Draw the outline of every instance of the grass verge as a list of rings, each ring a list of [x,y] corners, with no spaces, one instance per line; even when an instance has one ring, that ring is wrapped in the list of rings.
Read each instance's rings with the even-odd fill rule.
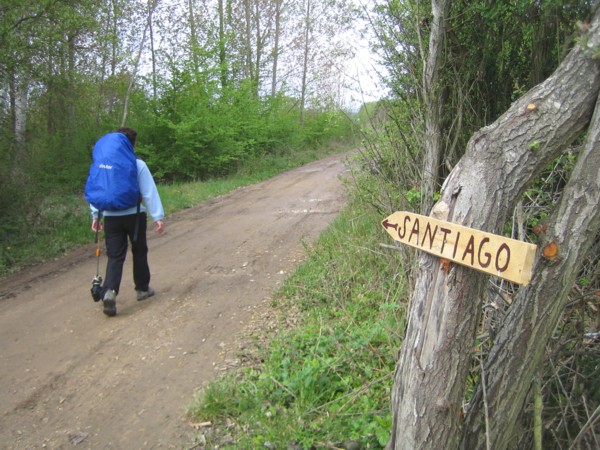
[[[1,243],[0,248],[0,279],[25,267],[41,263],[50,259],[58,257],[82,245],[92,243],[94,238],[90,228],[90,212],[82,194],[53,194],[47,196],[41,201],[32,201],[33,210],[6,218],[0,230]],[[239,187],[250,185],[269,178],[277,174],[321,158],[329,154],[348,150],[340,146],[331,145],[318,150],[310,149],[291,152],[277,156],[268,155],[246,163],[234,175],[204,182],[163,184],[158,187],[167,217],[174,212],[194,206],[208,199],[225,194]]]
[[[285,283],[273,302],[273,307],[287,327],[261,345],[257,340],[256,355],[250,359],[261,363],[243,367],[220,378],[199,393],[189,411],[192,421],[213,423],[211,427],[198,435],[198,441],[211,448],[383,448],[388,440],[391,427],[390,394],[397,352],[405,326],[405,287],[397,277],[399,266],[395,257],[378,249],[383,237],[378,217],[353,202],[321,237],[310,252],[309,257]]]

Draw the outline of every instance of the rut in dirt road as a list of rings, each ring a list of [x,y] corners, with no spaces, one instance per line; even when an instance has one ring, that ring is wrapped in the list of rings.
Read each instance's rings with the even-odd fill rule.
[[[267,181],[237,191],[166,219],[166,234],[149,237],[149,258],[156,297],[137,303],[131,277],[131,254],[127,258],[121,291],[117,299],[117,317],[109,318],[102,314],[101,305],[92,301],[89,290],[96,267],[93,245],[2,281],[0,289],[0,381],[0,449],[60,448],[121,449],[154,448],[190,448],[198,432],[189,425],[185,413],[196,389],[213,379],[228,356],[225,351],[250,322],[254,312],[269,307],[269,299],[288,274],[307,256],[302,242],[312,243],[337,215],[347,200],[341,178],[347,171],[343,156],[336,155],[288,172]]]

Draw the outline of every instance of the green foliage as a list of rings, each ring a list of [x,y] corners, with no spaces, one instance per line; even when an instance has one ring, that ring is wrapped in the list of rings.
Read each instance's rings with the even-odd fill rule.
[[[410,189],[410,190],[406,192],[406,196],[407,200],[412,207],[416,209],[417,209],[419,204],[420,204],[422,197],[422,193],[414,187]]]
[[[533,231],[535,226],[543,223],[550,213],[566,184],[574,165],[576,158],[576,149],[569,149],[560,156],[547,165],[539,178],[536,179],[525,193],[523,203],[523,223],[527,238],[533,242],[537,242],[538,238]]]
[[[298,123],[298,111],[291,106],[289,98],[281,97],[264,99],[256,98],[252,93],[253,85],[249,82],[223,92],[217,91],[218,86],[207,79],[201,85],[189,82],[187,74],[174,73],[179,76],[166,91],[158,105],[158,112],[140,123],[138,128],[140,139],[137,151],[155,171],[157,178],[165,180],[182,180],[205,179],[233,173],[239,166],[258,157],[322,144],[334,138],[352,138],[352,123],[338,113],[331,112],[314,113],[303,128]]]
[[[453,56],[450,60],[460,72],[461,79],[475,84],[471,95],[478,101],[470,102],[479,118],[475,125],[488,123],[504,112],[515,98],[513,94],[517,86],[517,95],[546,79],[552,72],[573,42],[573,28],[577,19],[585,18],[589,11],[589,1],[583,0],[566,4],[562,1],[550,0],[535,2],[521,0],[513,2],[461,1],[453,5],[451,41]]]
[[[13,213],[5,224],[0,228],[0,241],[2,246],[0,250],[0,277],[20,268],[24,265],[29,265],[42,262],[54,256],[63,254],[79,245],[83,242],[90,241],[89,222],[89,211],[80,196],[58,194],[42,199],[37,198],[33,199],[27,197],[25,193],[21,193],[17,196],[25,201],[24,205],[20,209],[18,205],[13,205]]]
[[[590,0],[581,0],[567,4],[560,0],[496,2],[459,0],[451,3],[447,24],[441,76],[435,92],[444,99],[441,125],[445,151],[438,176],[439,184],[449,172],[447,168],[455,165],[463,154],[468,141],[475,131],[492,122],[504,112],[516,98],[549,76],[575,41],[575,24],[588,18],[591,4]],[[394,115],[386,127],[386,133],[394,126],[417,139],[419,152],[413,153],[420,162],[420,153],[426,146],[426,137],[422,132],[424,120],[422,98],[423,69],[428,47],[428,39],[432,18],[428,2],[393,1],[383,3],[376,8],[374,23],[379,39],[376,45],[390,75],[388,82],[398,107],[404,110],[400,115]],[[421,183],[402,184],[403,190]]]
[[[248,368],[212,383],[197,399],[189,412],[198,420],[212,420],[220,422],[229,417],[236,424],[233,448],[251,448],[262,446],[281,448],[291,445],[307,448],[332,443],[356,442],[366,448],[383,448],[389,438],[390,423],[389,398],[396,353],[405,325],[405,292],[395,275],[397,260],[392,257],[386,258],[376,250],[381,232],[378,221],[372,219],[372,213],[353,203],[322,236],[307,260],[285,284],[275,301],[281,314],[297,323],[257,350],[263,362],[260,367]],[[214,445],[222,445],[220,433],[214,432],[208,437]]]

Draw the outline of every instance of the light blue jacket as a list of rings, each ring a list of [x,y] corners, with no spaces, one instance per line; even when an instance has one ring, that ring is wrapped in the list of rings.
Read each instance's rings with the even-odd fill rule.
[[[148,212],[154,221],[162,220],[164,217],[164,211],[160,197],[153,178],[148,167],[144,161],[137,159],[137,164],[138,182],[142,199],[141,212]],[[103,211],[103,215],[108,216],[120,216],[136,214],[137,206],[128,209],[116,211]],[[90,205],[93,220],[98,218],[98,211],[94,206]]]

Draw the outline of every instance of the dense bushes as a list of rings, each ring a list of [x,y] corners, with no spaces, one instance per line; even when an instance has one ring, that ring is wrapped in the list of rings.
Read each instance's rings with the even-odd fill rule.
[[[172,88],[167,91],[157,105],[157,111],[150,114],[138,126],[140,142],[137,150],[154,170],[158,178],[170,181],[177,180],[205,179],[225,175],[238,168],[239,164],[259,156],[279,153],[322,144],[333,139],[346,139],[352,137],[352,122],[340,112],[310,111],[302,126],[300,115],[292,99],[282,96],[271,98],[256,98],[252,93],[252,85],[243,85],[236,89],[223,92],[207,92],[206,87],[194,89],[192,85],[181,89]]]
[[[164,88],[160,98],[154,101],[139,87],[130,94],[127,125],[138,130],[137,154],[147,161],[158,183],[210,179],[232,174],[252,165],[254,160],[270,156],[283,157],[292,152],[314,147],[336,140],[348,141],[353,139],[353,122],[341,111],[306,111],[304,122],[293,100],[284,96],[259,98],[254,95],[250,85],[241,84],[222,93],[208,78],[201,83],[193,82],[188,75],[181,74]],[[101,135],[118,127],[124,105],[116,101],[109,112],[99,113],[93,91],[82,78],[77,91],[83,97],[73,104],[77,125],[74,129],[59,117],[53,119],[52,124],[47,123],[47,109],[52,100],[43,96],[37,99],[39,108],[31,108],[25,143],[18,144],[9,130],[3,130],[0,146],[0,206],[6,215],[0,225],[0,267],[5,271],[13,265],[12,250],[42,232],[45,226],[38,219],[45,216],[43,209],[48,207],[47,199],[62,195],[83,194],[83,187],[91,159],[91,151],[95,142]],[[113,86],[119,98],[124,98],[125,80],[116,80]]]

